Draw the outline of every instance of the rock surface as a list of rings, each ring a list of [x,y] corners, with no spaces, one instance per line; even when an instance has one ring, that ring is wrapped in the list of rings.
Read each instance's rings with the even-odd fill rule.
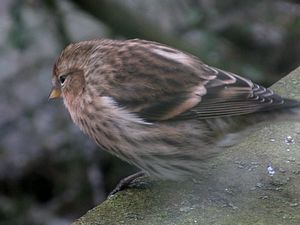
[[[300,122],[280,122],[260,126],[239,145],[229,148],[217,157],[209,161],[207,168],[197,180],[182,183],[155,181],[145,179],[138,182],[151,182],[150,187],[142,188],[130,188],[116,194],[73,223],[73,225],[103,224],[107,225],[114,224],[137,224],[141,225],[146,224],[225,224],[300,224]],[[300,99],[300,67],[292,73],[275,84],[272,89],[284,96]]]

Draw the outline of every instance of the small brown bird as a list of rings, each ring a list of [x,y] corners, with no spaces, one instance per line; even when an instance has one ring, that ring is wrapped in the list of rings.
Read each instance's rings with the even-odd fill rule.
[[[204,162],[209,158],[222,151],[226,146],[234,144],[240,137],[241,132],[251,125],[267,120],[278,118],[288,118],[283,115],[297,115],[299,102],[295,100],[286,99],[274,94],[271,90],[258,85],[240,76],[207,65],[194,56],[159,43],[137,39],[122,41],[101,39],[71,44],[64,49],[54,66],[52,79],[53,89],[50,98],[62,97],[67,108],[74,122],[100,146],[107,151],[128,162],[135,165],[152,176],[165,179],[181,179],[199,172],[204,166]]]

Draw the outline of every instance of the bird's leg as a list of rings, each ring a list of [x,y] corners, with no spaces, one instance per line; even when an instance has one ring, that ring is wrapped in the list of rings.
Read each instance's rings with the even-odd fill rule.
[[[122,190],[130,186],[136,179],[147,175],[146,174],[144,171],[140,171],[124,178],[121,180],[120,181],[117,185],[110,193],[108,197],[109,197]]]

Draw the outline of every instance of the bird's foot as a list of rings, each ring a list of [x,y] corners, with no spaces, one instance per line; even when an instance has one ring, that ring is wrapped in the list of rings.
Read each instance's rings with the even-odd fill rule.
[[[113,190],[109,193],[108,198],[120,191],[125,189],[129,187],[144,188],[147,186],[147,182],[145,182],[138,180],[138,182],[137,183],[137,179],[143,177],[147,176],[145,172],[143,171],[139,171],[141,172],[138,172],[122,179]]]

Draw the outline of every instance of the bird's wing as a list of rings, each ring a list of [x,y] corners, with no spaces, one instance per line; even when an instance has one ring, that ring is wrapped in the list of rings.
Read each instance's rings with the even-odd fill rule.
[[[186,119],[191,118],[200,118],[204,119],[209,118],[213,118],[225,116],[233,116],[273,110],[299,106],[299,101],[284,98],[276,94],[271,90],[254,83],[249,80],[232,73],[227,72],[216,68],[210,67],[205,65],[208,73],[215,73],[217,77],[204,85],[207,91],[206,95],[202,96],[201,102],[197,105],[178,116],[178,118]]]
[[[119,105],[149,121],[157,121],[173,119],[188,119],[197,118],[201,119],[240,115],[257,112],[271,110],[299,105],[299,101],[285,99],[275,94],[269,89],[265,88],[237,75],[205,65],[200,60],[193,56],[157,43],[151,42],[144,42],[135,40],[138,44],[135,48],[134,41],[130,49],[126,49],[133,55],[123,62],[121,72],[118,77],[119,81],[114,88],[114,93],[109,93]]]

